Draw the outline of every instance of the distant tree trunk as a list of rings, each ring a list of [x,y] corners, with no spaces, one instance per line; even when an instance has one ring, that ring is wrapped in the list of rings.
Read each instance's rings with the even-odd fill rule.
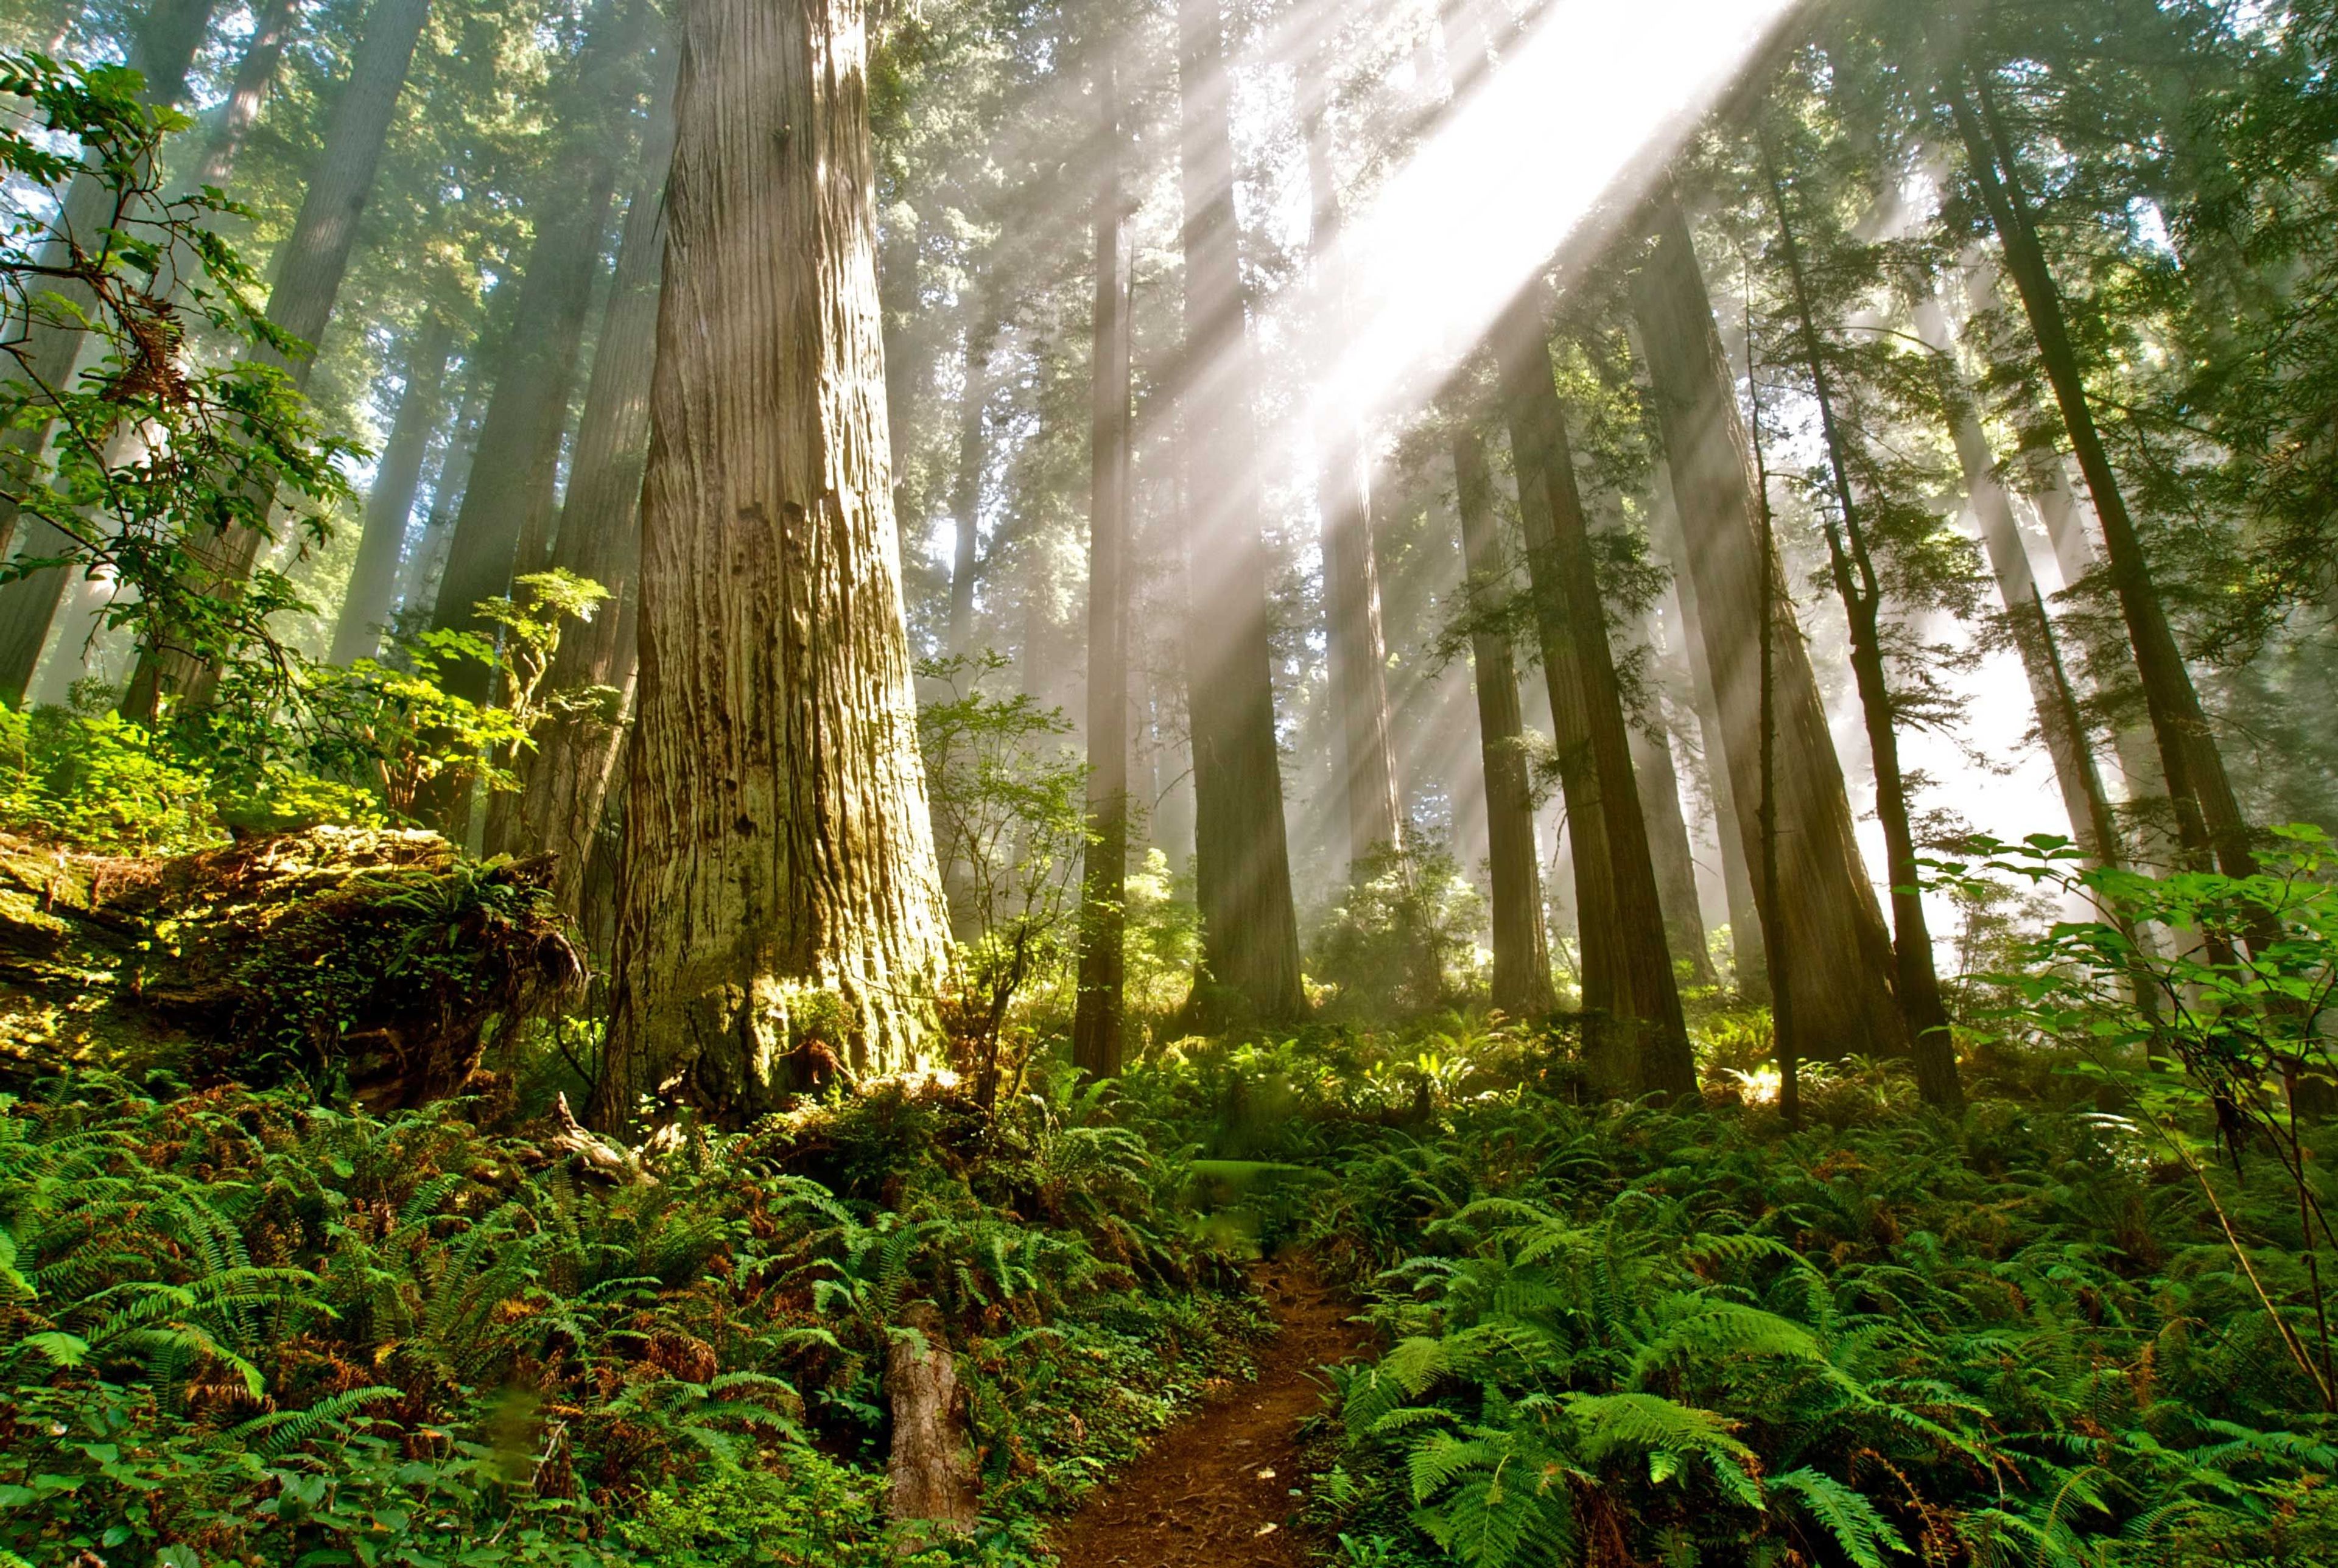
[[[1270,564],[1260,532],[1262,505],[1252,426],[1254,378],[1240,273],[1231,132],[1231,83],[1224,61],[1219,0],[1178,0],[1181,182],[1184,195],[1184,360],[1180,381],[1192,574],[1189,706],[1195,764],[1197,889],[1207,978],[1237,996],[1258,1023],[1288,1024],[1306,1012],[1289,865],[1272,677]],[[1201,1021],[1215,1010],[1207,987],[1197,987]]]
[[[417,546],[401,564],[395,612],[403,623],[427,623],[436,598],[455,521],[476,453],[477,436],[492,380],[492,371],[481,359],[486,349],[484,328],[466,350],[464,372],[466,386],[460,408],[447,436],[437,471],[432,481],[432,498]]]
[[[1508,637],[1496,630],[1478,630],[1472,636],[1472,673],[1479,721],[1488,828],[1493,962],[1491,1001],[1496,1007],[1514,1016],[1532,1018],[1556,1010],[1531,791],[1514,655]],[[1493,482],[1482,438],[1473,428],[1458,429],[1452,444],[1459,514],[1471,597],[1479,614],[1498,606],[1481,602],[1498,593],[1506,570],[1494,507]]]
[[[1655,248],[1633,280],[1633,306],[1641,331],[1684,535],[1684,551],[1725,743],[1725,760],[1750,865],[1759,865],[1763,846],[1748,803],[1762,804],[1761,665],[1765,592],[1779,609],[1774,642],[1779,877],[1775,917],[1793,943],[1791,1008],[1806,1056],[1904,1053],[1907,1035],[1891,989],[1893,951],[1858,851],[1849,804],[1826,714],[1782,583],[1764,587],[1758,496],[1750,445],[1685,217],[1669,191],[1652,205]],[[1785,958],[1774,941],[1765,941],[1775,990]],[[1757,899],[1771,895],[1756,873]]]
[[[373,0],[352,60],[350,75],[336,99],[294,228],[280,252],[267,315],[274,326],[319,348],[358,239],[359,228],[431,0]],[[209,701],[219,671],[189,650],[164,643],[145,649],[122,708],[126,715],[151,719],[169,693],[198,706]],[[258,530],[241,530],[192,544],[221,594],[241,593],[265,539]],[[256,358],[282,365],[294,385],[305,389],[315,363],[315,353],[285,363],[269,350],[255,350]]]
[[[650,428],[650,387],[655,361],[660,282],[666,240],[663,192],[674,142],[673,91],[676,51],[664,46],[643,134],[639,170],[623,228],[614,276],[599,333],[551,565],[602,583],[613,596],[590,622],[567,629],[545,678],[546,690],[565,692],[602,686],[621,694],[606,711],[558,714],[539,730],[520,795],[499,795],[491,801],[487,841],[491,851],[555,856],[552,889],[565,913],[579,913],[591,848],[603,814],[634,680],[638,639],[634,608],[640,557],[639,508]]]
[[[155,106],[173,106],[187,95],[187,76],[215,8],[215,0],[154,0],[132,40],[127,64],[144,76],[143,102]],[[22,652],[28,645],[36,662],[66,580],[64,569],[53,569],[0,589],[0,634],[8,643],[0,655],[0,684],[15,702],[32,676]],[[23,323],[23,360],[11,359],[6,373],[11,380],[23,373],[44,387],[68,386],[87,343],[87,333],[64,320]],[[111,195],[103,178],[85,172],[71,182],[55,221],[58,231],[88,245],[111,220]],[[53,424],[44,421],[6,431],[0,439],[25,455],[41,453],[47,444]],[[44,557],[63,554],[67,544],[61,531],[44,524],[25,546],[25,554]],[[15,545],[20,510],[14,498],[0,495],[0,559]],[[40,285],[84,311],[93,309],[95,301],[77,282],[60,279]],[[57,240],[43,247],[42,264],[57,265],[66,260],[64,244]]]
[[[1666,466],[1659,465],[1655,475],[1655,515],[1661,547],[1672,568],[1672,583],[1704,763],[1704,777],[1713,808],[1714,836],[1722,863],[1723,891],[1729,917],[1735,986],[1740,996],[1763,1004],[1772,1000],[1762,921],[1748,854],[1754,830],[1741,819],[1741,804],[1734,790],[1727,742],[1708,662],[1707,647]]]
[[[1933,949],[1920,891],[1920,878],[1881,632],[1882,593],[1849,470],[1849,454],[1837,416],[1832,380],[1821,344],[1804,263],[1789,211],[1783,180],[1765,142],[1761,156],[1799,326],[1800,354],[1811,377],[1839,515],[1822,518],[1834,582],[1849,626],[1851,658],[1872,760],[1877,815],[1885,840],[1894,936],[1895,993],[1910,1038],[1920,1093],[1927,1104],[1952,1109],[1963,1104],[1951,1032],[1937,976]]]
[[[253,25],[227,97],[220,106],[195,183],[225,188],[242,147],[274,84],[284,47],[297,32],[306,0],[263,0],[253,7]]]
[[[593,1103],[603,1128],[623,1125],[646,1094],[735,1125],[768,1109],[820,1052],[833,1048],[860,1071],[895,1071],[921,1058],[931,1040],[932,995],[943,978],[948,933],[920,762],[887,455],[863,9],[855,0],[693,0],[682,10],[681,74],[643,514],[640,664],[607,1046]]]
[[[360,540],[329,653],[330,662],[343,666],[375,654],[391,614],[403,543],[430,438],[439,421],[445,372],[451,348],[451,332],[435,318],[419,324],[408,349],[398,410],[367,501]]]
[[[986,426],[990,389],[989,367],[1000,325],[995,311],[987,306],[978,311],[969,328],[966,343],[959,436],[950,503],[955,533],[953,567],[949,588],[948,652],[960,656],[970,652],[976,580],[978,571],[979,521],[987,450]]]
[[[1341,785],[1351,874],[1357,863],[1401,845],[1402,816],[1393,751],[1385,671],[1386,661],[1371,511],[1370,466],[1367,431],[1332,420],[1315,432],[1323,455],[1319,484],[1331,693],[1341,738]],[[1320,52],[1311,52],[1302,75],[1307,162],[1312,193],[1309,245],[1320,266],[1327,266],[1340,232],[1342,216],[1328,127],[1328,85]],[[1325,301],[1331,313],[1340,313],[1340,300]]]
[[[1607,1092],[1695,1095],[1695,1070],[1669,952],[1588,531],[1550,363],[1538,279],[1496,328],[1495,346],[1518,469],[1527,556],[1543,634],[1575,849],[1585,959],[1586,1050],[1595,1083]],[[1594,925],[1606,927],[1607,939],[1594,942]],[[1595,978],[1595,951],[1607,968]],[[1604,909],[1591,900],[1596,891],[1606,897]]]
[[[2256,864],[2248,828],[2152,575],[2148,560],[2094,418],[2059,292],[2031,223],[2009,141],[1995,112],[1987,73],[1978,73],[1980,112],[1957,85],[1947,95],[1968,155],[1968,167],[1995,227],[2103,531],[2111,580],[2126,623],[2184,849],[2196,866],[2213,863],[2231,877],[2253,876]]]
[[[920,259],[921,217],[906,201],[898,201],[883,215],[879,284],[885,321],[888,426],[898,443],[914,427],[918,398],[928,386],[934,348],[924,318]],[[892,455],[897,522],[907,527],[916,516],[905,490],[909,469],[908,454],[898,447]]]
[[[1670,949],[1675,959],[1687,964],[1691,979],[1706,986],[1716,980],[1705,936],[1694,856],[1681,799],[1680,783],[1660,709],[1647,716],[1655,731],[1636,722],[1628,730],[1632,758],[1650,841],[1651,858]]]
[[[1087,825],[1080,920],[1080,966],[1073,1038],[1074,1063],[1097,1078],[1117,1075],[1123,1064],[1125,901],[1129,829],[1128,516],[1130,470],[1131,328],[1126,307],[1129,270],[1121,167],[1124,147],[1115,62],[1107,45],[1094,74],[1100,141],[1094,236],[1090,538],[1087,618]]]

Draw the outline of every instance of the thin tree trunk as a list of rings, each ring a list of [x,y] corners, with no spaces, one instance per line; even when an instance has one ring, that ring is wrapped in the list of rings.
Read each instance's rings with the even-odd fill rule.
[[[520,796],[497,796],[490,809],[489,847],[516,854],[552,853],[555,858],[552,889],[565,912],[579,914],[592,844],[599,828],[634,681],[637,648],[635,603],[640,559],[639,509],[650,429],[650,389],[657,349],[658,300],[666,240],[663,190],[674,143],[673,83],[676,50],[664,47],[643,135],[638,174],[630,201],[585,397],[552,565],[601,583],[613,596],[590,622],[567,629],[545,678],[552,692],[606,687],[620,695],[604,711],[561,713],[541,729]]]
[[[1655,730],[1634,723],[1628,730],[1634,769],[1650,841],[1651,858],[1670,949],[1675,960],[1687,964],[1689,975],[1698,985],[1712,985],[1716,979],[1706,941],[1693,851],[1681,800],[1680,783],[1660,709],[1648,716]]]
[[[1986,74],[1978,74],[1982,111],[1978,113],[1960,85],[1952,85],[1947,96],[1968,154],[1968,167],[1996,229],[2102,529],[2112,582],[2130,639],[2184,850],[2196,865],[2215,864],[2231,877],[2254,875],[2256,864],[2248,828],[2152,576],[2148,561],[2092,413],[2060,295],[2036,235],[2019,181],[2011,148],[1994,111]]]
[[[401,565],[395,612],[403,624],[427,623],[435,603],[455,521],[476,452],[476,439],[493,380],[484,360],[486,329],[482,328],[465,353],[466,387],[460,409],[446,439],[437,472],[432,482],[432,501],[416,547]]]
[[[1121,165],[1124,149],[1115,61],[1107,51],[1095,69],[1100,143],[1094,229],[1090,540],[1087,620],[1087,827],[1080,921],[1080,962],[1072,1059],[1083,1072],[1100,1078],[1116,1075],[1124,1063],[1125,902],[1129,828],[1128,556],[1131,414],[1131,328],[1126,307],[1129,273]]]
[[[1606,1092],[1695,1095],[1695,1069],[1674,974],[1588,531],[1549,358],[1538,280],[1505,314],[1494,343],[1518,467],[1527,557],[1547,652],[1547,668],[1567,789],[1585,954],[1586,1052],[1595,1083]],[[1604,977],[1594,975],[1594,953],[1608,965]],[[1594,925],[1607,927],[1607,939],[1594,944]],[[1591,897],[1604,892],[1605,909]]]
[[[948,601],[948,651],[961,657],[970,652],[975,588],[978,568],[979,522],[987,448],[987,414],[990,391],[989,367],[1000,325],[995,312],[987,306],[977,312],[967,336],[958,454],[951,492],[951,514],[955,528],[953,565]]]
[[[1219,0],[1178,0],[1185,361],[1180,377],[1194,612],[1189,643],[1189,705],[1195,762],[1197,896],[1203,928],[1205,985],[1196,987],[1199,1019],[1228,1022],[1210,991],[1223,987],[1258,1023],[1292,1024],[1306,1013],[1289,864],[1272,675],[1270,564],[1260,531],[1262,505],[1252,426],[1254,371],[1244,324],[1231,135],[1231,82],[1225,64]]]
[[[264,0],[253,8],[254,28],[248,39],[234,78],[208,141],[196,184],[225,188],[246,139],[272,90],[284,47],[297,33],[306,0]]]
[[[1513,651],[1507,634],[1481,629],[1472,635],[1472,671],[1479,723],[1488,829],[1493,967],[1491,998],[1494,1006],[1515,1016],[1532,1017],[1554,1012],[1557,1004],[1553,981],[1522,715]],[[1494,505],[1493,481],[1482,438],[1473,428],[1458,428],[1452,445],[1459,517],[1472,602],[1482,616],[1506,574]]]
[[[1683,531],[1687,585],[1695,596],[1741,828],[1750,829],[1745,858],[1757,867],[1763,848],[1757,825],[1742,808],[1763,803],[1761,671],[1764,603],[1777,607],[1774,671],[1778,898],[1764,921],[1775,1008],[1785,941],[1793,943],[1793,995],[1786,999],[1805,1056],[1904,1052],[1907,1034],[1891,992],[1892,949],[1857,848],[1848,799],[1822,703],[1782,583],[1765,585],[1758,494],[1750,444],[1685,217],[1668,191],[1652,205],[1655,248],[1633,280],[1633,295]],[[1768,904],[1771,885],[1756,875],[1756,898]]]
[[[1822,518],[1833,580],[1849,624],[1852,662],[1872,759],[1877,815],[1884,835],[1894,935],[1895,990],[1911,1043],[1920,1094],[1928,1104],[1953,1110],[1963,1103],[1952,1036],[1940,987],[1920,888],[1920,880],[1881,634],[1882,593],[1851,480],[1843,434],[1838,422],[1831,375],[1822,350],[1803,260],[1788,210],[1783,182],[1765,141],[1761,153],[1797,316],[1802,356],[1812,379],[1839,516]]]
[[[607,1047],[593,1104],[600,1126],[622,1126],[645,1094],[734,1123],[766,1111],[824,1045],[861,1071],[895,1071],[920,1059],[932,1041],[932,995],[943,980],[948,933],[919,755],[885,429],[881,316],[877,297],[864,11],[857,0],[696,0],[683,9],[681,73],[643,514],[640,665]]]
[[[1341,790],[1344,802],[1351,871],[1374,856],[1402,846],[1402,814],[1391,737],[1376,551],[1374,547],[1368,433],[1333,419],[1315,432],[1323,456],[1319,483],[1331,694],[1341,739]],[[1329,266],[1342,220],[1328,127],[1328,87],[1320,54],[1311,54],[1300,86],[1306,102],[1304,144],[1312,194],[1309,246],[1320,265]],[[1326,306],[1336,316],[1342,303],[1332,299]]]
[[[409,347],[399,407],[368,499],[359,548],[329,652],[330,662],[346,665],[374,655],[390,619],[403,543],[431,436],[439,422],[446,368],[451,348],[451,333],[435,318],[419,325]]]
[[[1765,952],[1773,954],[1773,1049],[1780,1077],[1779,1107],[1790,1129],[1803,1126],[1799,1081],[1803,1043],[1797,1020],[1797,961],[1784,914],[1779,847],[1781,777],[1777,765],[1781,612],[1785,603],[1762,436],[1762,406],[1749,318],[1747,338],[1747,373],[1752,417],[1749,436],[1758,526],[1758,808],[1755,826]],[[1799,635],[1789,620],[1783,631],[1788,646],[1799,646]]]
[[[357,240],[359,230],[431,0],[374,0],[353,57],[350,74],[338,96],[293,229],[280,251],[267,315],[273,325],[310,346],[312,352],[287,361],[270,350],[254,350],[254,358],[281,367],[296,387],[305,389]],[[208,701],[216,684],[218,669],[193,651],[164,642],[145,649],[122,708],[132,717],[152,718],[168,694],[197,706]],[[210,571],[217,594],[241,594],[249,579],[266,536],[250,528],[192,543],[192,551]]]

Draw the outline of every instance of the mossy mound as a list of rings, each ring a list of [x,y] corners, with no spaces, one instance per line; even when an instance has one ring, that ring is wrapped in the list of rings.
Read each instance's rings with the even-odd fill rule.
[[[0,1073],[21,1079],[79,1059],[121,1068],[163,1064],[190,1078],[263,1082],[299,1074],[378,1108],[416,1104],[457,1091],[476,1068],[492,1027],[522,1017],[575,985],[583,968],[546,889],[548,861],[468,863],[435,833],[318,828],[242,838],[225,846],[165,860],[97,857],[0,836]]]

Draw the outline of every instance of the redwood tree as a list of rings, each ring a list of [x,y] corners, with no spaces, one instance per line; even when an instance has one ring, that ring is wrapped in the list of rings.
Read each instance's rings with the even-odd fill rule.
[[[681,74],[643,514],[640,664],[606,1049],[593,1102],[600,1125],[622,1125],[644,1095],[735,1123],[753,1117],[830,1056],[869,1071],[903,1066],[923,1055],[948,931],[920,762],[891,498],[869,124],[867,23],[860,0],[689,0],[681,9]]]

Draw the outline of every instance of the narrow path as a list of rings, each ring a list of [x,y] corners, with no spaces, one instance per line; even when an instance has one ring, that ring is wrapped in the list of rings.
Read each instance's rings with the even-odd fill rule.
[[[1138,1464],[1092,1494],[1081,1513],[1054,1532],[1062,1568],[1304,1568],[1312,1559],[1291,1524],[1300,1500],[1291,1494],[1298,1475],[1297,1425],[1320,1409],[1323,1384],[1313,1375],[1321,1366],[1348,1359],[1363,1343],[1341,1300],[1298,1268],[1277,1261],[1257,1266],[1252,1276],[1281,1323],[1278,1334],[1261,1352],[1262,1374],[1255,1383],[1232,1387],[1164,1431]]]

